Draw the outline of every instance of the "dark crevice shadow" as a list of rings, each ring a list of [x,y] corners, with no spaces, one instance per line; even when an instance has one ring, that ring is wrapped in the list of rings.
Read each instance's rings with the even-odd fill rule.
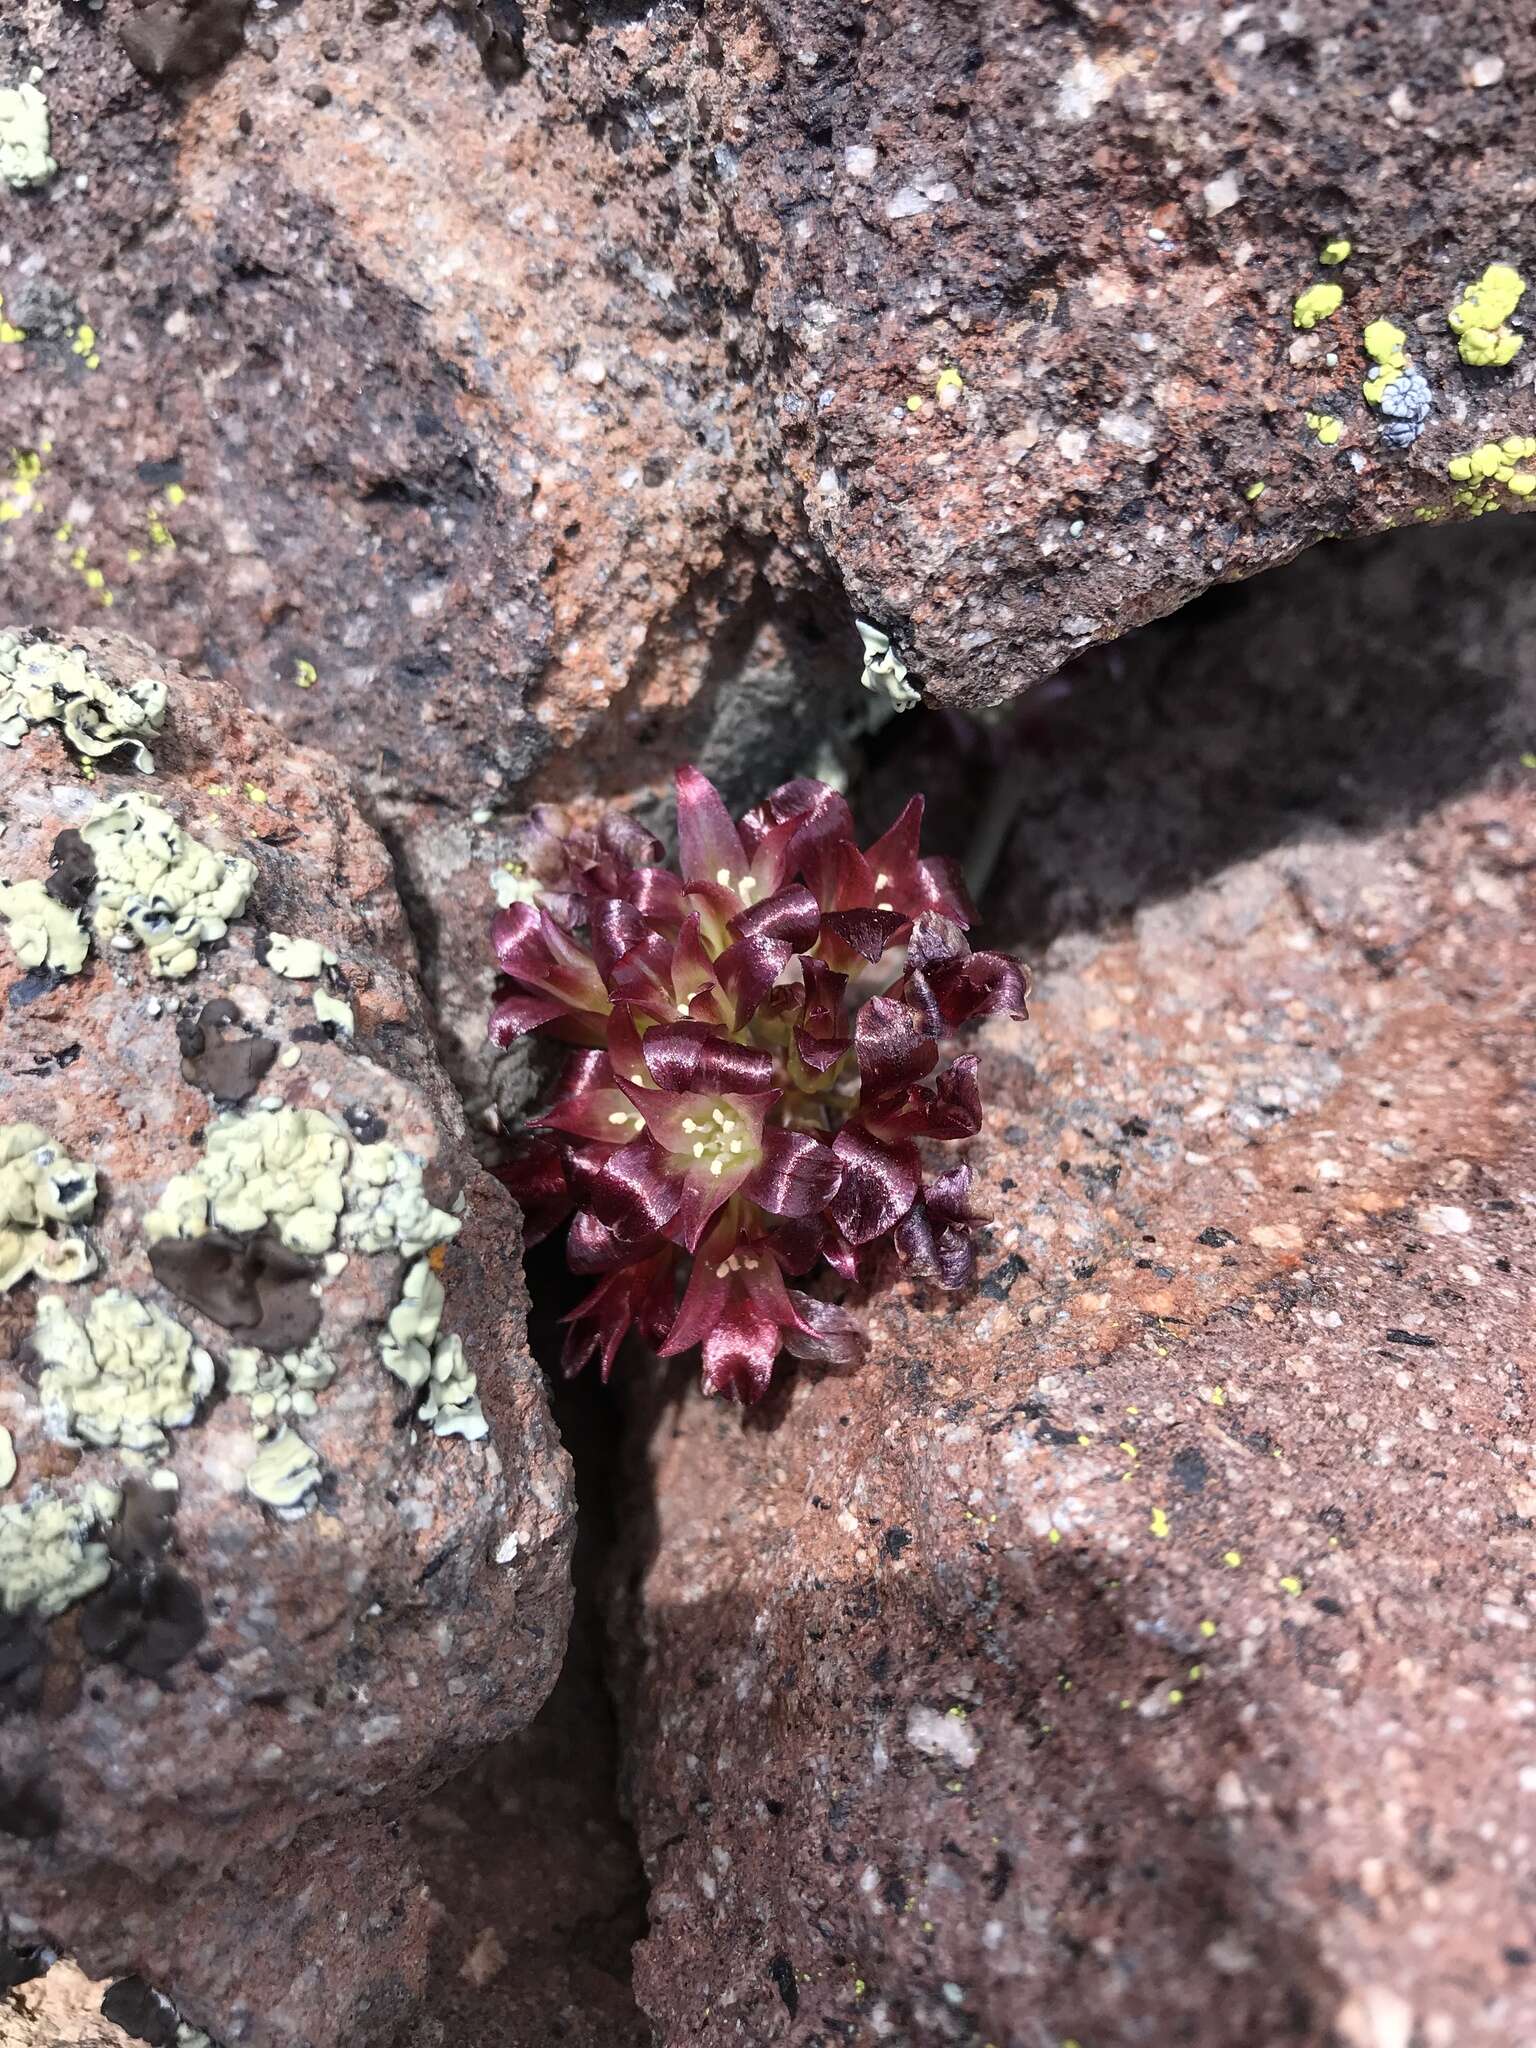
[[[615,1507],[621,1428],[617,1398],[590,1376],[572,1383],[559,1377],[560,1315],[584,1286],[567,1275],[557,1245],[530,1254],[530,1348],[547,1373],[551,1410],[574,1468],[578,1520],[573,1570],[575,1606],[566,1657],[554,1689],[530,1727],[489,1752],[433,1798],[412,1845],[449,1917],[438,1939],[426,2011],[445,2048],[649,2048],[651,2031],[634,2003],[630,1949],[646,1930],[646,1884],[633,1831],[619,1807],[619,1734],[605,1668],[603,1585],[619,1535]],[[395,2048],[437,2048],[437,2038],[418,2027]]]
[[[1004,825],[980,908],[987,938],[1037,954],[1062,934],[1099,932],[1273,848],[1403,824],[1502,771],[1515,774],[1532,737],[1519,709],[1536,621],[1536,523],[1491,516],[1473,524],[1322,546],[1258,579],[1215,589],[1171,617],[1083,657],[988,725],[942,713],[897,720],[873,741],[857,798],[871,829],[888,821],[914,786],[930,795],[929,844],[958,853],[971,845],[989,796]]]

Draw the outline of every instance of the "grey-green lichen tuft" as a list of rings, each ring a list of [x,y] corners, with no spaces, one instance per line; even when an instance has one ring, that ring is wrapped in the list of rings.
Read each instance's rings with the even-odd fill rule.
[[[111,682],[92,667],[82,651],[63,643],[9,631],[0,633],[0,744],[16,747],[30,727],[47,722],[58,724],[71,747],[86,760],[97,760],[126,749],[141,772],[151,773],[154,763],[145,740],[162,730],[168,697],[163,683],[150,675]]]
[[[13,1615],[31,1609],[44,1618],[55,1616],[105,1583],[110,1573],[110,1553],[98,1533],[111,1524],[118,1512],[119,1496],[115,1488],[93,1485],[71,1500],[37,1489],[24,1501],[0,1506],[0,1610]]]
[[[316,1395],[332,1384],[338,1367],[317,1338],[300,1350],[275,1357],[252,1347],[233,1347],[227,1355],[227,1383],[230,1393],[246,1398],[257,1433],[266,1436],[291,1417],[312,1417],[317,1411]]]
[[[318,1110],[289,1107],[218,1117],[208,1129],[202,1163],[191,1172],[174,1177],[144,1223],[149,1240],[197,1237],[216,1227],[237,1234],[253,1233],[270,1224],[288,1249],[314,1258],[336,1247],[365,1252],[396,1251],[413,1258],[458,1233],[459,1220],[431,1204],[423,1185],[421,1160],[386,1141],[358,1143],[339,1121]]]
[[[95,1168],[72,1160],[37,1124],[0,1124],[0,1293],[5,1293],[31,1275],[54,1285],[77,1281],[96,1271],[96,1260],[86,1241],[71,1230],[58,1228],[89,1219],[96,1200]]]
[[[15,190],[28,190],[40,186],[57,171],[58,165],[50,153],[50,115],[47,101],[35,84],[29,81],[12,88],[0,88],[0,176]]]
[[[473,1440],[485,1436],[489,1428],[477,1397],[477,1377],[470,1371],[459,1337],[439,1335],[445,1297],[442,1284],[426,1259],[413,1263],[404,1279],[400,1300],[391,1312],[380,1346],[380,1358],[387,1369],[413,1392],[423,1392],[418,1415],[439,1436],[458,1434]]]
[[[88,911],[94,937],[120,951],[143,947],[156,977],[181,978],[196,969],[199,945],[220,940],[248,903],[257,871],[243,856],[217,853],[184,831],[164,807],[130,793],[98,806],[80,832],[95,862],[96,876]]]
[[[9,940],[18,964],[27,969],[45,968],[60,976],[77,974],[84,967],[89,951],[89,935],[75,910],[49,896],[45,882],[34,878],[16,882],[0,881],[0,917],[7,923]]]
[[[56,1295],[40,1299],[30,1347],[43,1366],[37,1385],[47,1427],[60,1440],[98,1447],[118,1446],[145,1453],[166,1448],[165,1430],[190,1425],[214,1384],[213,1361],[186,1329],[156,1307],[123,1290],[111,1289],[93,1298],[82,1321]]]
[[[306,1511],[309,1495],[319,1486],[323,1472],[314,1450],[289,1428],[283,1427],[264,1443],[246,1471],[246,1487],[253,1497],[288,1520]]]

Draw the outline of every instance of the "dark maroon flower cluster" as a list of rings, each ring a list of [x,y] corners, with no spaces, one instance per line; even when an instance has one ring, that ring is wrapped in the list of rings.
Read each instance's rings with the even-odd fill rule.
[[[1026,974],[1010,957],[969,949],[970,904],[954,863],[918,857],[922,799],[914,798],[885,836],[861,852],[845,799],[816,780],[788,782],[735,825],[711,782],[690,766],[677,774],[680,877],[661,865],[662,847],[631,819],[611,812],[593,829],[567,833],[557,812],[535,811],[513,864],[515,901],[497,915],[492,938],[507,981],[489,1026],[498,1046],[535,1030],[574,1045],[555,1096],[505,1177],[524,1208],[530,1242],[571,1218],[566,1250],[573,1271],[601,1276],[569,1320],[564,1367],[574,1374],[596,1356],[606,1379],[623,1336],[632,1328],[665,1357],[701,1346],[705,1389],[750,1403],[767,1391],[778,1354],[839,1363],[854,1359],[863,1340],[848,1312],[786,1284],[825,1263],[848,1282],[868,1283],[888,1246],[909,1271],[960,1288],[973,1270],[965,1165],[926,1180],[918,1141],[971,1139],[982,1127],[975,1056],[940,1067],[939,1039],[979,1016],[1025,1014]]]

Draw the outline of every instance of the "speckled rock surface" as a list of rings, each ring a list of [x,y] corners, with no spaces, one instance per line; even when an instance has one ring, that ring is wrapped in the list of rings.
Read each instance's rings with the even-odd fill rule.
[[[871,1360],[855,1375],[799,1373],[775,1407],[746,1420],[686,1385],[641,1380],[627,1578],[615,1605],[634,1813],[653,1888],[636,1987],[667,2048],[763,2042],[1354,2048],[1497,2048],[1536,2034],[1536,1670],[1530,1649],[1532,1200],[1536,656],[1529,527],[1491,522],[1473,531],[1334,551],[1078,667],[1019,724],[946,771],[937,728],[867,796],[886,811],[922,756],[941,799],[934,843],[972,816],[989,766],[1022,802],[987,908],[988,937],[1030,941],[1040,970],[1031,1023],[986,1032],[975,1207],[990,1217],[976,1293],[958,1303],[909,1285],[870,1304]]]
[[[39,1502],[80,1501],[97,1518],[55,1619],[6,1616],[5,1713],[0,1723],[0,1886],[14,1939],[45,1937],[97,1975],[139,1972],[227,2046],[328,2048],[395,2024],[423,1987],[433,1923],[421,1878],[399,1846],[399,1815],[415,1796],[532,1717],[557,1673],[568,1621],[572,1506],[566,1467],[526,1345],[511,1206],[473,1164],[456,1098],[433,1057],[390,863],[328,762],[293,747],[222,685],[193,681],[120,636],[83,637],[86,656],[108,678],[163,681],[170,702],[149,775],[103,760],[88,782],[53,724],[0,748],[0,869],[7,878],[83,884],[57,838],[125,797],[162,804],[212,852],[254,864],[250,900],[184,979],[154,978],[148,953],[94,943],[79,975],[21,972],[3,935],[5,1122],[35,1124],[98,1183],[94,1210],[78,1223],[96,1271],[75,1281],[24,1279],[0,1298],[0,1409],[17,1467],[0,1497],[0,1599],[16,1607],[13,1542],[28,1556]],[[209,1173],[217,1133],[270,1131],[299,1111],[328,1134],[334,1192],[295,1163],[252,1181],[297,1257],[222,1206],[204,1235],[154,1237],[181,1175]],[[129,1366],[96,1350],[97,1382],[86,1387],[49,1363],[44,1323],[98,1314],[118,1289],[196,1345],[180,1383],[154,1379],[160,1435],[110,1426]],[[475,1373],[488,1436],[457,1384],[459,1434],[436,1435],[386,1360],[385,1319],[399,1340]],[[268,934],[318,941],[336,962],[308,980],[277,974]],[[265,1449],[305,1447],[296,1492],[256,1479]],[[396,1302],[440,1281],[442,1332],[400,1322]],[[316,1318],[326,1380],[293,1363],[291,1321]],[[326,1000],[349,1009],[353,1025],[316,1019]],[[208,1090],[250,1091],[222,1112]]]
[[[1528,266],[1536,33],[1519,4],[1198,6],[971,8],[908,0],[872,12],[834,0],[777,0],[764,11],[776,66],[750,114],[734,213],[762,254],[754,311],[777,340],[776,417],[809,521],[861,615],[892,631],[918,681],[944,702],[994,702],[1053,672],[1073,652],[1169,610],[1215,581],[1253,574],[1323,537],[1446,516],[1456,493],[1446,463],[1478,442],[1536,432],[1531,344],[1502,370],[1465,368],[1445,318],[1468,280],[1499,259]],[[1363,401],[1366,325],[1392,319],[1433,398],[1430,423],[1408,451],[1384,450],[1380,415]],[[1292,325],[1295,299],[1325,280],[1342,288],[1342,307],[1307,332]],[[1336,237],[1353,245],[1341,267],[1318,260]],[[1306,416],[1338,420],[1339,437],[1325,444]]]
[[[300,739],[322,741],[358,773],[399,857],[451,1063],[479,1109],[491,1091],[465,959],[479,952],[504,815],[527,797],[652,796],[678,757],[698,758],[741,799],[798,769],[862,712],[850,608],[884,626],[934,700],[975,703],[1025,688],[1081,648],[1319,539],[1456,513],[1448,460],[1486,440],[1536,433],[1530,346],[1501,369],[1465,369],[1445,319],[1463,286],[1496,259],[1530,266],[1533,31],[1515,3],[1366,8],[1058,10],[1045,20],[908,0],[873,11],[839,1],[527,9],[526,71],[487,77],[472,31],[488,9],[408,0],[251,8],[241,51],[190,84],[165,89],[142,76],[119,45],[131,0],[94,11],[24,0],[0,24],[0,77],[41,65],[59,171],[0,212],[0,404],[0,442],[17,450],[0,550],[13,604],[67,623],[113,611],[170,653],[227,676]],[[1417,445],[1390,453],[1362,396],[1364,325],[1394,318],[1434,405]],[[1344,304],[1307,333],[1291,325],[1297,295],[1336,278]],[[1333,235],[1353,243],[1342,268],[1316,260]]]

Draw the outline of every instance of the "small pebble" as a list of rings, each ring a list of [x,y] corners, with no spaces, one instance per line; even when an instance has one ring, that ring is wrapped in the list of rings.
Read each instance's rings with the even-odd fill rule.
[[[303,95],[308,102],[317,108],[322,108],[330,104],[332,97],[330,89],[320,84],[310,84],[303,89]]]

